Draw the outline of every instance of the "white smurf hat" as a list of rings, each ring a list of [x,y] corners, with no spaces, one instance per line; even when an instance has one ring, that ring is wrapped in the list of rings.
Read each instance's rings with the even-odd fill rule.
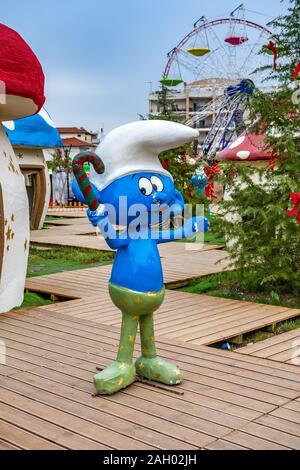
[[[163,168],[159,160],[158,155],[163,151],[175,148],[191,141],[199,136],[198,131],[187,126],[174,122],[162,120],[142,120],[121,126],[108,133],[104,140],[99,145],[96,152],[103,161],[105,166],[105,170],[103,174],[99,175],[91,167],[90,180],[100,191],[116,180],[126,175],[135,173],[144,172],[164,174],[172,178],[171,174]]]

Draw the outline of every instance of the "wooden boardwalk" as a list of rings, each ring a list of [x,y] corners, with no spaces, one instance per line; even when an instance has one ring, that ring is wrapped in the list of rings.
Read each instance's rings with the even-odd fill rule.
[[[177,387],[183,394],[173,394],[173,389],[157,389],[139,382],[114,396],[92,398],[93,386],[91,381],[96,365],[104,367],[115,357],[119,334],[116,328],[37,308],[0,315],[0,338],[6,343],[7,353],[6,364],[0,365],[0,448],[43,449],[187,449],[300,449],[300,379],[299,368],[291,365],[166,339],[161,339],[158,344],[161,355],[176,362],[182,368],[185,378],[184,383]]]
[[[100,291],[107,290],[107,283],[110,276],[111,266],[103,266],[99,267],[82,269],[70,272],[62,272],[50,275],[27,279],[26,284],[26,288],[33,290],[44,292],[48,292],[63,296],[76,298],[89,295],[95,295]],[[191,280],[198,277],[222,271],[227,265],[226,259],[227,253],[221,250],[205,250],[192,253],[188,252],[184,257],[180,255],[166,255],[162,258],[162,262],[165,282],[167,286],[185,285]]]
[[[221,299],[205,295],[192,294],[167,290],[164,304],[155,314],[156,332],[159,336],[192,343],[208,345],[218,343],[224,340],[231,340],[237,342],[242,334],[264,328],[275,323],[300,315],[300,310],[269,306],[248,302],[243,302],[225,299]],[[59,311],[64,314],[102,324],[117,326],[120,324],[120,311],[112,304],[106,289],[100,295],[73,301],[63,302],[59,305]],[[41,307],[48,311],[58,309],[57,304]]]
[[[79,248],[87,248],[102,251],[112,251],[107,244],[102,236],[95,233],[90,225],[79,224],[75,226],[73,225],[62,226],[41,230],[32,231],[30,241],[31,245],[44,246],[65,246]],[[169,243],[160,245],[159,249],[161,256],[163,256],[186,253],[190,255],[194,253],[191,249],[193,244],[187,243],[171,242]],[[222,247],[220,245],[208,244],[203,244],[200,249],[199,246],[195,252],[213,250],[218,250],[219,252]],[[227,255],[223,254],[223,258]]]
[[[185,284],[192,279],[228,268],[225,251],[205,246],[203,250],[191,251],[182,243],[169,243],[160,247],[167,289],[165,301],[155,316],[159,355],[175,362],[183,370],[185,381],[176,388],[157,388],[138,382],[116,395],[93,397],[92,377],[96,366],[104,367],[115,358],[119,339],[120,312],[113,306],[108,294],[107,285],[111,269],[110,265],[27,279],[25,288],[70,300],[38,308],[27,309],[0,315],[0,339],[6,348],[6,362],[0,364],[0,449],[133,449],[196,450],[200,449],[229,450],[276,450],[300,449],[300,370],[295,342],[300,345],[299,329],[233,352],[225,351],[207,346],[228,339],[239,340],[244,333],[272,326],[281,321],[299,316],[300,310],[175,291],[170,288]],[[74,211],[74,222],[59,218],[55,236],[81,247],[79,239],[90,239],[102,247],[100,238],[88,235],[90,227],[83,215],[76,218]],[[37,235],[41,240],[51,236],[52,228]],[[137,343],[136,356],[141,351]]]
[[[228,339],[238,340],[242,334],[260,329],[300,315],[300,310],[254,303],[238,301],[177,291],[167,290],[165,300],[161,307],[155,314],[156,330],[160,336],[198,344],[213,344]],[[108,325],[118,326],[120,321],[120,313],[110,300],[107,287],[111,265],[98,267],[31,278],[26,280],[26,288],[32,291],[50,293],[76,300],[64,302],[44,307],[48,310],[58,310],[65,314]],[[192,278],[195,273],[185,271],[182,265],[182,257],[174,255],[163,260],[165,275],[167,286],[177,284],[185,279]],[[207,259],[214,254],[211,250],[198,255],[203,259]],[[205,267],[208,271],[208,263]],[[218,254],[223,253],[217,250]],[[191,269],[195,268],[191,264]]]
[[[61,208],[57,207],[55,208],[49,208],[47,212],[48,217],[49,216],[61,217],[70,218],[78,218],[82,217],[86,218],[86,208],[82,207],[78,208]]]
[[[283,333],[270,338],[239,349],[236,351],[239,353],[258,357],[267,358],[276,361],[293,364],[300,366],[300,328]]]
[[[55,220],[49,220],[47,223],[54,226],[39,230],[31,230],[30,239],[31,244],[41,246],[63,246],[93,249],[103,251],[112,251],[108,246],[103,237],[90,223],[85,215],[80,218],[59,218]],[[190,243],[169,242],[171,243],[159,245],[161,256],[180,254],[188,254],[197,251],[217,250],[222,248],[222,245],[208,244],[197,245]]]

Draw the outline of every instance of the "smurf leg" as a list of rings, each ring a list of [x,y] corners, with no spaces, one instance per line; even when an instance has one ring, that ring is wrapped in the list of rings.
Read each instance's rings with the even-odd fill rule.
[[[136,369],[132,362],[133,354],[138,322],[138,317],[135,317],[125,312],[122,312],[122,319],[121,334],[117,359],[102,371],[94,376],[94,382],[96,389],[99,394],[112,394],[126,387],[135,381]]]
[[[181,383],[183,378],[179,368],[173,364],[157,356],[155,343],[154,330],[153,313],[141,315],[140,318],[140,330],[142,351],[142,355],[136,362],[136,368],[138,375],[147,379],[160,382],[169,385],[173,385]]]

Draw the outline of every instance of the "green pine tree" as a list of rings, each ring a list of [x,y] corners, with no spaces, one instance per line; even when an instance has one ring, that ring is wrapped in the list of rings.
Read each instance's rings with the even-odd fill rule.
[[[230,200],[221,202],[222,212],[228,215],[218,223],[220,233],[232,242],[228,246],[231,260],[241,275],[241,283],[255,285],[257,289],[262,288],[279,292],[299,292],[300,284],[300,223],[296,219],[296,215],[288,218],[286,211],[292,208],[290,193],[300,193],[300,131],[300,94],[291,78],[291,72],[300,59],[299,12],[299,0],[292,0],[287,13],[274,21],[273,26],[279,29],[278,35],[284,47],[281,57],[282,65],[278,67],[276,74],[280,81],[280,86],[275,92],[265,93],[256,90],[251,103],[256,120],[250,131],[259,134],[263,132],[267,134],[266,142],[269,149],[274,154],[274,165],[259,169],[248,166],[246,162],[222,165],[223,171],[220,179],[232,196]],[[254,173],[259,176],[260,182],[254,182]],[[233,220],[229,220],[229,215],[233,215]]]

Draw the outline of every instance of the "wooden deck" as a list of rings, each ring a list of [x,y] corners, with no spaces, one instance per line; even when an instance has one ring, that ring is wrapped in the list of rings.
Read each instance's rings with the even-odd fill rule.
[[[31,231],[30,242],[32,245],[43,246],[64,246],[80,248],[87,248],[102,251],[112,251],[107,244],[102,236],[98,235],[89,224],[77,224],[75,225],[62,225],[51,228],[40,230]],[[194,252],[190,249],[193,248],[193,244],[187,243],[170,242],[170,243],[160,245],[159,249],[161,256],[180,254],[186,253],[190,255]],[[209,244],[204,244],[196,249],[195,252],[212,250],[219,251],[222,247],[221,245]]]
[[[87,217],[85,216],[86,217],[80,216],[82,217],[78,217],[66,218],[60,217],[49,220],[46,220],[45,224],[60,226],[76,225],[80,224],[87,225],[91,226],[89,221]],[[51,217],[51,214],[47,213],[48,217],[50,215]]]
[[[293,364],[300,366],[300,329],[296,329],[285,333],[280,334],[270,338],[239,349],[237,351],[238,353],[256,356],[257,357],[267,358],[276,361]]]
[[[0,338],[6,342],[7,352],[7,363],[0,366],[1,383],[0,388],[0,448],[43,449],[227,449],[300,449],[299,417],[300,413],[300,375],[298,367],[258,358],[175,341],[164,338],[159,341],[160,355],[176,362],[184,372],[185,380],[177,389],[185,393],[180,395],[143,384],[139,382],[114,396],[92,398],[93,386],[91,381],[96,365],[105,366],[115,357],[119,333],[113,326],[101,325],[57,312],[37,308],[19,312],[11,312],[0,316]]]
[[[192,279],[228,268],[225,251],[205,246],[203,250],[191,251],[182,243],[169,243],[160,247],[167,289],[165,302],[155,315],[156,330],[160,355],[175,362],[184,372],[185,381],[176,388],[157,388],[138,382],[116,395],[93,397],[94,389],[92,379],[96,366],[104,367],[115,358],[119,339],[120,312],[113,306],[108,294],[107,285],[111,269],[110,265],[27,279],[25,288],[70,300],[42,307],[7,313],[0,316],[0,339],[6,346],[6,364],[0,364],[0,449],[133,449],[193,450],[204,449],[225,450],[252,449],[283,450],[300,449],[300,367],[291,360],[299,356],[295,341],[300,345],[300,332],[296,330],[233,352],[224,351],[208,346],[226,339],[240,340],[244,333],[272,326],[281,321],[299,316],[300,310],[193,294],[169,289],[184,284]],[[59,244],[71,242],[78,246],[91,240],[101,249],[101,238],[87,235],[90,228],[84,214],[76,218],[74,209],[74,220],[59,219],[55,236],[61,238]],[[36,235],[41,239],[49,237],[55,232],[52,228]],[[137,343],[136,356],[141,347]]]
[[[83,208],[62,208],[56,207],[58,208],[49,208],[47,212],[47,216],[52,216],[70,218],[78,218],[82,217],[86,218],[86,208],[82,207]]]
[[[167,289],[164,303],[155,315],[156,331],[160,336],[198,344],[214,344],[229,338],[237,342],[242,334],[264,328],[294,317],[300,316],[300,310],[268,305],[224,299],[203,295],[193,294]],[[26,280],[26,288],[33,291],[50,293],[67,298],[76,300],[64,302],[44,307],[47,310],[58,310],[67,315],[109,325],[118,326],[120,321],[120,313],[110,300],[107,287],[111,265],[31,278]],[[194,273],[185,271],[180,263],[180,256],[173,256],[163,261],[167,286],[177,284],[185,279],[192,278]],[[198,254],[204,259],[212,255],[212,250]],[[179,257],[178,266],[176,262],[176,257]],[[218,254],[223,253],[217,250]],[[208,264],[205,269],[209,269]]]
[[[54,226],[39,230],[32,230],[30,236],[30,241],[32,245],[43,246],[63,246],[81,248],[86,248],[103,251],[112,251],[108,246],[103,237],[90,223],[84,211],[81,217],[60,218],[55,220],[49,220],[47,223]],[[169,256],[186,254],[190,254],[196,251],[218,250],[223,249],[221,245],[210,244],[196,245],[189,243],[170,242],[170,243],[160,245],[160,252],[162,257]]]
[[[69,272],[63,272],[47,276],[27,279],[26,288],[33,290],[44,292],[50,292],[58,295],[77,298],[82,296],[95,295],[99,292],[107,289],[107,283],[110,276],[111,265],[92,268],[90,268]],[[166,255],[162,259],[165,283],[168,287],[180,285],[185,285],[191,280],[198,277],[222,271],[227,265],[226,257],[227,253],[221,250],[205,250],[192,253],[190,252],[184,255],[184,261],[182,255]]]
[[[208,345],[218,343],[224,340],[231,340],[237,342],[240,335],[263,328],[296,316],[300,316],[300,310],[269,306],[247,302],[234,301],[225,299],[220,299],[204,295],[191,294],[171,291],[167,291],[165,301],[155,315],[156,331],[158,335],[186,342]],[[79,318],[90,320],[97,323],[116,326],[120,325],[120,312],[111,302],[108,293],[103,291],[100,298],[94,297],[61,303],[58,310],[65,314]],[[47,310],[57,310],[56,304],[42,307]]]

